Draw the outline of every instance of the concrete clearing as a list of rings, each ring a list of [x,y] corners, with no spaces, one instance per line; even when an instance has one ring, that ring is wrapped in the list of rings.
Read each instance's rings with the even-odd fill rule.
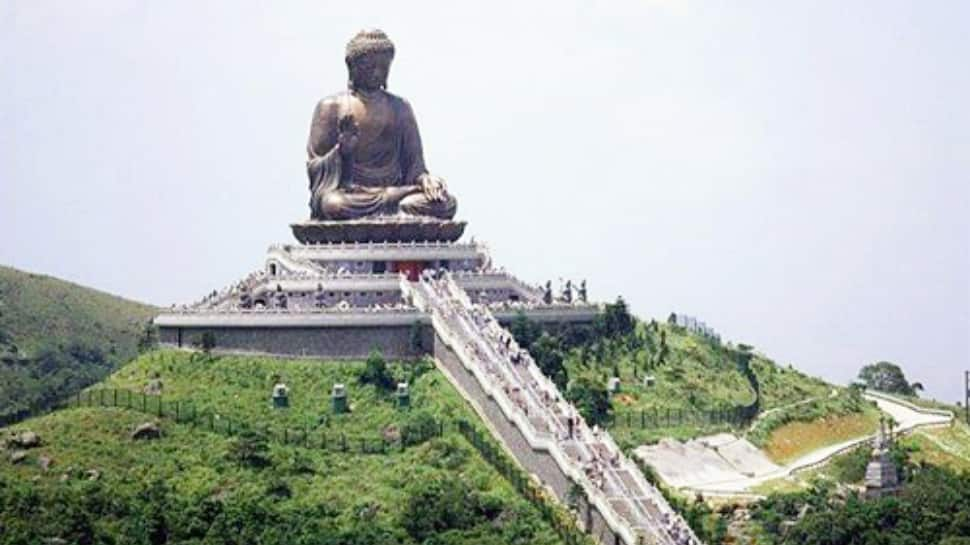
[[[772,480],[787,477],[797,472],[823,465],[833,457],[872,439],[875,435],[867,435],[815,450],[784,466],[776,465],[752,444],[731,434],[724,433],[691,440],[685,443],[666,438],[655,445],[638,447],[634,452],[636,456],[655,469],[662,480],[668,485],[679,489],[717,495],[743,494],[759,484]],[[918,428],[949,425],[953,417],[952,413],[919,407],[901,399],[877,392],[867,391],[863,396],[895,420],[897,433],[906,433]]]
[[[782,468],[775,464],[746,439],[741,439],[728,432],[691,440],[684,443],[671,439],[664,439],[655,445],[638,447],[634,452],[640,458],[655,469],[666,484],[677,488],[702,489],[708,484],[739,481],[777,472]]]

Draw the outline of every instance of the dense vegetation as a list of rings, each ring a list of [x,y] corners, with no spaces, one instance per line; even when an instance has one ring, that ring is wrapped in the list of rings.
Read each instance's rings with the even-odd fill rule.
[[[767,545],[965,545],[970,527],[970,427],[960,421],[944,429],[916,431],[913,435],[900,438],[890,449],[890,458],[895,462],[902,487],[897,496],[890,496],[879,499],[863,499],[863,481],[867,465],[871,458],[871,447],[865,445],[837,457],[824,466],[798,475],[795,480],[808,481],[806,486],[776,487],[778,491],[764,491],[769,497],[746,506],[722,501],[716,510],[674,499],[689,519],[702,520],[704,528],[711,529],[709,543],[746,543]]]
[[[909,396],[914,396],[923,390],[922,384],[918,382],[909,383],[900,367],[892,362],[881,361],[863,367],[859,373],[859,380],[868,388],[894,394]]]
[[[816,431],[825,433],[831,441],[836,442],[866,435],[874,431],[877,427],[879,412],[872,404],[864,399],[858,389],[836,389],[832,395],[804,400],[802,402],[764,412],[753,422],[745,437],[760,447],[769,448],[789,435],[789,440],[801,443],[797,449],[788,449],[795,453],[811,450],[825,445],[816,443],[809,435]]]
[[[970,536],[970,472],[959,473],[944,467],[903,462],[904,486],[899,495],[870,500],[862,500],[858,494],[821,481],[809,490],[794,493],[773,495],[757,504],[752,511],[753,519],[759,527],[765,542],[788,545],[886,545],[956,543],[955,539]],[[841,471],[850,479],[861,478],[867,456],[859,453],[847,459]],[[895,458],[902,462],[907,456],[905,450],[897,450]]]
[[[154,308],[60,280],[0,266],[0,414],[36,406],[44,406],[101,379],[137,353],[137,344],[148,320],[156,312]]]
[[[771,411],[772,417],[758,423],[756,440],[763,441],[776,429],[790,422],[801,422],[824,416],[850,414],[862,410],[862,403],[848,392],[788,367],[782,367],[743,344],[726,344],[670,323],[638,321],[631,315],[621,298],[607,306],[601,318],[590,327],[567,326],[554,332],[544,331],[520,315],[509,328],[518,341],[528,348],[543,371],[566,390],[566,396],[576,402],[588,421],[611,426],[613,435],[625,447],[669,437],[688,438],[707,433],[730,430],[742,431],[757,412]],[[606,392],[611,377],[620,378],[620,392],[611,395]]]
[[[520,496],[456,430],[412,446],[380,453],[338,452],[281,444],[253,431],[231,438],[167,419],[161,420],[162,438],[148,441],[131,440],[131,430],[152,417],[126,409],[71,408],[17,425],[8,435],[27,428],[39,434],[43,442],[16,465],[0,461],[0,544],[36,543],[42,539],[63,539],[66,543],[321,544],[506,544],[559,544],[559,540],[534,506]],[[426,363],[340,362],[218,356],[164,351],[144,355],[109,378],[103,386],[137,389],[161,387],[163,399],[193,404],[200,410],[216,410],[221,417],[248,422],[254,431],[277,425],[350,434],[395,434],[423,414],[435,419],[460,418],[476,421],[473,413],[441,374]],[[329,404],[330,387],[337,382],[347,385],[351,412],[337,415]],[[270,401],[271,386],[281,379],[290,387],[290,409],[272,409]],[[393,391],[384,385],[401,380],[411,380],[411,410],[400,409]]]
[[[199,342],[202,352],[154,351],[142,355],[97,386],[135,393],[149,391],[169,403],[246,426],[231,435],[208,432],[206,428],[161,418],[162,438],[150,441],[133,441],[131,430],[156,418],[136,411],[93,407],[64,410],[0,432],[0,439],[29,428],[42,436],[42,446],[21,452],[11,444],[0,449],[0,543],[260,543],[551,544],[561,542],[547,520],[453,428],[443,433],[415,433],[424,439],[406,448],[368,451],[309,448],[278,440],[281,430],[389,440],[448,421],[478,422],[473,412],[428,361],[404,364],[385,361],[377,352],[363,362],[319,362],[211,355],[212,343]],[[805,447],[831,440],[844,423],[869,426],[875,414],[854,389],[837,388],[769,360],[745,345],[723,344],[673,324],[636,321],[620,298],[591,326],[544,331],[520,315],[511,331],[591,422],[609,426],[624,448],[666,436],[689,437],[720,430],[746,432],[755,443],[785,452],[785,441]],[[919,431],[894,450],[906,487],[900,497],[862,502],[849,487],[860,485],[869,456],[863,447],[812,473],[814,486],[794,493],[775,493],[751,508],[752,520],[742,532],[767,544],[924,544],[967,545],[956,537],[970,534],[970,472],[970,434],[966,426]],[[0,268],[0,410],[48,403],[103,378],[122,361],[151,345],[151,330],[143,325],[154,309],[46,277]],[[691,502],[672,494],[670,500],[707,543],[729,543],[737,537],[728,525],[734,505],[712,510],[700,497]],[[908,396],[920,391],[894,365],[883,362],[864,368],[859,377],[870,386]],[[753,407],[759,417],[752,422],[684,420],[682,415],[702,415]],[[350,411],[339,414],[329,403],[332,386],[346,385]],[[270,390],[280,381],[290,387],[289,409],[272,408]],[[410,383],[411,409],[401,409],[394,393],[398,382]],[[667,421],[644,427],[645,415],[667,413]],[[620,392],[611,394],[606,388],[611,378],[620,378]],[[811,438],[813,425],[826,437]]]

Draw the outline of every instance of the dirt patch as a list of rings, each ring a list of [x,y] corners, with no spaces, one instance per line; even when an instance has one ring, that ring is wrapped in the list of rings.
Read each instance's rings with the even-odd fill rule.
[[[615,395],[614,400],[622,404],[627,406],[631,405],[637,400],[628,394],[622,394]]]
[[[779,464],[783,464],[793,461],[801,456],[817,449],[873,433],[878,426],[878,415],[867,413],[826,417],[810,422],[792,422],[773,431],[763,449],[770,459]]]

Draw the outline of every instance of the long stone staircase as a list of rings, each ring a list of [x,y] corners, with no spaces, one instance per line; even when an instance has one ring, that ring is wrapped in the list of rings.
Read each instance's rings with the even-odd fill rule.
[[[607,431],[587,425],[576,409],[564,399],[556,386],[542,373],[529,354],[517,345],[509,332],[501,327],[486,307],[473,304],[447,271],[426,275],[418,282],[401,281],[402,289],[420,309],[430,313],[438,342],[443,343],[445,358],[436,350],[437,362],[479,410],[492,430],[526,469],[543,479],[561,500],[565,501],[571,487],[580,486],[591,514],[585,524],[602,543],[676,545],[700,545],[699,541],[684,521],[669,505],[657,489],[647,482],[634,462],[624,455]]]

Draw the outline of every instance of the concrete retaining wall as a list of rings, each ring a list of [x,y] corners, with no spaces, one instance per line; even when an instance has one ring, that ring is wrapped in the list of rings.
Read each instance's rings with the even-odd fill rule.
[[[430,352],[434,342],[431,326],[421,325],[422,347],[411,346],[411,326],[349,327],[165,327],[159,327],[160,342],[164,345],[191,347],[194,341],[210,330],[215,335],[216,351],[257,353],[290,356],[310,356],[328,359],[363,359],[375,348],[381,351],[386,359],[416,359]]]
[[[156,318],[161,343],[168,346],[189,347],[208,330],[216,334],[216,351],[267,354],[289,356],[308,356],[332,359],[359,359],[368,355],[372,349],[378,348],[387,359],[414,359],[432,352],[435,337],[426,313],[383,313],[373,312],[351,313],[291,313],[251,312],[219,314],[188,313],[163,314]],[[551,332],[565,325],[571,319],[583,324],[587,317],[584,313],[537,312],[532,318]],[[414,323],[420,324],[422,340],[420,349],[411,346],[411,330]]]

